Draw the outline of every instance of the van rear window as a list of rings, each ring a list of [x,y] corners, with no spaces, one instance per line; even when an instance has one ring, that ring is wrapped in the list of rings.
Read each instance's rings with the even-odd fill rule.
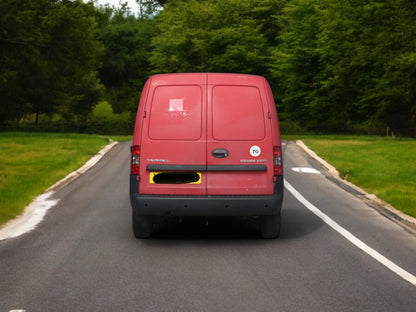
[[[150,115],[149,128],[149,136],[151,139],[176,140],[197,140],[201,137],[202,131],[202,89],[198,86],[162,86],[156,88],[153,97]]]
[[[213,137],[217,140],[262,140],[265,136],[264,113],[259,90],[257,87],[237,86],[214,86],[213,91],[212,113]]]

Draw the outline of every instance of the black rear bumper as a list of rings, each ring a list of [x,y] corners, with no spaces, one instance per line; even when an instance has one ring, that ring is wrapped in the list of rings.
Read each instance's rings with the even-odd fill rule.
[[[224,196],[208,196],[162,195],[147,195],[139,194],[139,184],[135,175],[130,175],[130,200],[132,208],[135,214],[146,216],[259,216],[280,214],[283,198],[283,177],[279,176],[274,184],[274,194],[270,195],[260,195],[246,196],[242,195]]]

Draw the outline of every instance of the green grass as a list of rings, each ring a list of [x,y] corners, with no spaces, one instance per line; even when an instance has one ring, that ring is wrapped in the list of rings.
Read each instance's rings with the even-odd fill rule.
[[[389,203],[397,209],[416,218],[416,140],[400,138],[392,139],[380,137],[360,136],[304,136],[300,138],[306,145],[313,150],[322,158],[327,161],[337,169],[342,177],[362,188],[369,193],[374,194],[381,199]]]
[[[81,166],[109,142],[107,137],[95,135],[69,134],[57,133],[0,132],[0,226],[21,213],[26,205],[50,186]],[[128,137],[110,137],[114,140],[128,140]]]
[[[0,132],[0,225],[20,214],[26,205],[50,186],[81,166],[104,146],[108,143],[108,137],[94,135],[14,132]],[[416,140],[397,138],[393,140],[380,137],[354,136],[284,136],[290,140],[301,139],[321,157],[337,168],[342,176],[348,180],[389,203],[396,208],[411,216],[416,217]],[[110,137],[117,141],[127,141],[132,137]]]

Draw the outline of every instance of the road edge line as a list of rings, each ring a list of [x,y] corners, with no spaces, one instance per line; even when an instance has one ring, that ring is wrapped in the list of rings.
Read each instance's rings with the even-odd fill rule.
[[[354,245],[363,251],[377,261],[409,283],[416,287],[416,277],[399,266],[366,244],[357,237],[337,223],[331,218],[311,203],[285,179],[284,181],[284,185],[287,190],[303,205],[333,229]]]
[[[384,201],[379,198],[374,194],[370,194],[361,188],[350,182],[342,178],[339,173],[337,169],[321,158],[312,150],[304,144],[303,140],[296,140],[296,144],[301,148],[311,157],[320,163],[324,167],[328,170],[329,174],[338,181],[346,185],[360,194],[370,203],[374,206],[373,208],[379,209],[379,211],[383,210],[385,215],[389,216],[390,218],[394,218],[394,220],[400,222],[404,226],[412,230],[416,230],[416,218],[410,216],[395,208],[388,203]]]

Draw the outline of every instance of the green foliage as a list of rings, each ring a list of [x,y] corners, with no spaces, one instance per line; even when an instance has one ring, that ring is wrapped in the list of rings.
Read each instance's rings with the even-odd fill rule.
[[[276,95],[281,103],[284,110],[290,118],[305,123],[309,120],[313,120],[310,116],[310,108],[312,104],[314,91],[318,84],[314,77],[320,73],[320,66],[317,40],[319,19],[316,13],[316,4],[314,0],[293,0],[287,4],[279,17],[280,24],[282,29],[278,37],[280,44],[271,48],[273,60],[271,63],[271,76],[275,79],[280,87],[276,93]]]
[[[113,108],[109,103],[105,101],[101,101],[96,105],[88,119],[88,131],[93,133],[108,134],[129,134],[133,133],[134,125],[134,119],[129,112],[123,112],[118,114],[113,112]]]
[[[197,71],[220,72],[238,72],[263,74],[267,72],[268,41],[271,29],[264,33],[265,20],[277,12],[279,1],[268,0],[258,1],[246,1],[232,0],[228,1],[216,0],[198,1],[192,0],[190,1],[172,1],[167,3],[164,10],[156,17],[158,33],[152,40],[153,50],[150,60],[156,72],[193,72]]]
[[[40,119],[52,121],[51,116],[60,115],[59,129],[65,123],[63,128],[86,132],[100,130],[90,126],[91,113],[98,102],[104,100],[111,104],[114,114],[134,116],[142,87],[149,74],[163,72],[237,72],[264,75],[271,83],[283,124],[292,126],[291,133],[297,128],[328,132],[384,133],[386,128],[397,135],[416,136],[416,7],[412,0],[245,0],[166,0],[138,0],[140,11],[134,15],[124,4],[118,9],[108,6],[96,8],[93,1],[86,3],[80,0],[0,0],[0,125],[18,125],[34,116],[34,124],[40,125]]]
[[[113,14],[101,28],[99,38],[105,47],[105,52],[100,70],[100,79],[106,88],[105,97],[112,105],[115,112],[120,113],[124,111],[132,112],[136,111],[139,98],[139,93],[150,71],[149,66],[150,46],[151,40],[154,30],[152,20],[142,19],[137,19],[132,15],[128,15],[126,11],[122,9],[113,11]]]
[[[416,82],[415,65],[416,29],[413,22],[416,16],[416,7],[406,0],[375,1],[329,0],[292,0],[286,6],[281,17],[282,29],[279,36],[280,44],[273,48],[274,63],[272,67],[272,73],[279,81],[283,88],[280,99],[284,107],[290,115],[311,129],[330,131],[355,130],[378,131],[388,126],[403,135],[415,136],[416,108],[415,88]]]
[[[0,93],[2,94],[1,121],[12,120],[17,121],[27,113],[50,113],[60,111],[67,120],[71,120],[76,116],[81,118],[95,103],[101,92],[97,76],[98,62],[103,49],[100,43],[95,39],[97,24],[91,15],[94,11],[92,4],[84,4],[81,0],[75,1],[41,0],[37,1],[17,0],[1,0],[0,5],[2,16],[0,21],[1,37],[2,44],[0,50],[1,63],[0,68]]]
[[[157,13],[163,7],[166,2],[166,0],[136,0],[139,6],[139,18],[141,19],[148,18]]]

